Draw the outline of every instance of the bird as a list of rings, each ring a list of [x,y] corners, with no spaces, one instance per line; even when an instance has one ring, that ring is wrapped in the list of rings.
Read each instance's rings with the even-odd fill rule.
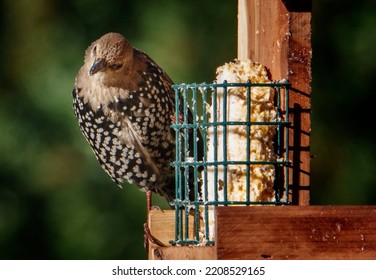
[[[85,52],[84,64],[80,69],[75,80],[73,92],[73,108],[81,131],[88,142],[101,166],[116,184],[120,186],[126,182],[136,185],[147,194],[147,209],[151,209],[151,192],[156,193],[170,202],[175,198],[175,169],[169,164],[175,160],[175,131],[170,126],[175,115],[175,92],[171,87],[174,83],[164,70],[156,64],[154,60],[142,51],[133,47],[124,36],[118,33],[111,32],[104,35],[92,43]],[[189,118],[193,119],[190,111]]]

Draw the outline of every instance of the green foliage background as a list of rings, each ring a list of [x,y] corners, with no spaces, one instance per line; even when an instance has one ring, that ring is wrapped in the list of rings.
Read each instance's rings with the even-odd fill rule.
[[[236,1],[222,0],[215,1],[131,0],[126,1],[72,0],[3,0],[1,4],[0,69],[0,259],[145,259],[146,255],[143,248],[143,223],[145,219],[145,197],[133,186],[119,189],[102,170],[80,132],[72,111],[71,93],[75,75],[82,64],[85,49],[93,41],[107,32],[116,31],[124,34],[134,46],[145,51],[165,69],[176,83],[213,81],[216,67],[236,57]],[[372,0],[357,1],[315,0],[313,15],[312,154],[312,204],[376,204],[376,159],[374,113],[374,81],[376,70],[376,16],[376,2]],[[166,205],[161,199],[156,204]]]

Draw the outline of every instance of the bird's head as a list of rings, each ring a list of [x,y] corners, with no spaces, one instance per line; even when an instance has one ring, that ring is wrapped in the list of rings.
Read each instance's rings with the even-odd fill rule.
[[[121,34],[115,33],[108,33],[103,36],[91,44],[87,50],[85,56],[85,64],[87,65],[88,75],[93,76],[95,75],[109,78],[119,72],[129,67],[132,62],[133,54],[133,48],[130,44]]]

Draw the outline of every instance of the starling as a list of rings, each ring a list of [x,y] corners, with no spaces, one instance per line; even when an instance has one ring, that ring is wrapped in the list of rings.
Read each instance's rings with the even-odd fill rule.
[[[135,48],[121,35],[117,33],[108,33],[91,44],[86,51],[84,63],[77,75],[73,92],[73,107],[81,130],[93,150],[95,155],[101,166],[117,185],[127,182],[137,185],[140,189],[149,193],[154,192],[164,197],[169,201],[173,200],[175,191],[174,182],[175,170],[169,165],[175,158],[175,131],[170,128],[172,117],[175,113],[175,101],[174,92],[171,88],[173,82],[165,72],[145,53]]]

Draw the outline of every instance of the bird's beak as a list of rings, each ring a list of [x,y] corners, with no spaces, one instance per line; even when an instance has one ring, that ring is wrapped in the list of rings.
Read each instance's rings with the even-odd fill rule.
[[[94,62],[89,71],[89,75],[91,76],[100,71],[104,69],[106,65],[105,60],[101,59],[95,61]]]

